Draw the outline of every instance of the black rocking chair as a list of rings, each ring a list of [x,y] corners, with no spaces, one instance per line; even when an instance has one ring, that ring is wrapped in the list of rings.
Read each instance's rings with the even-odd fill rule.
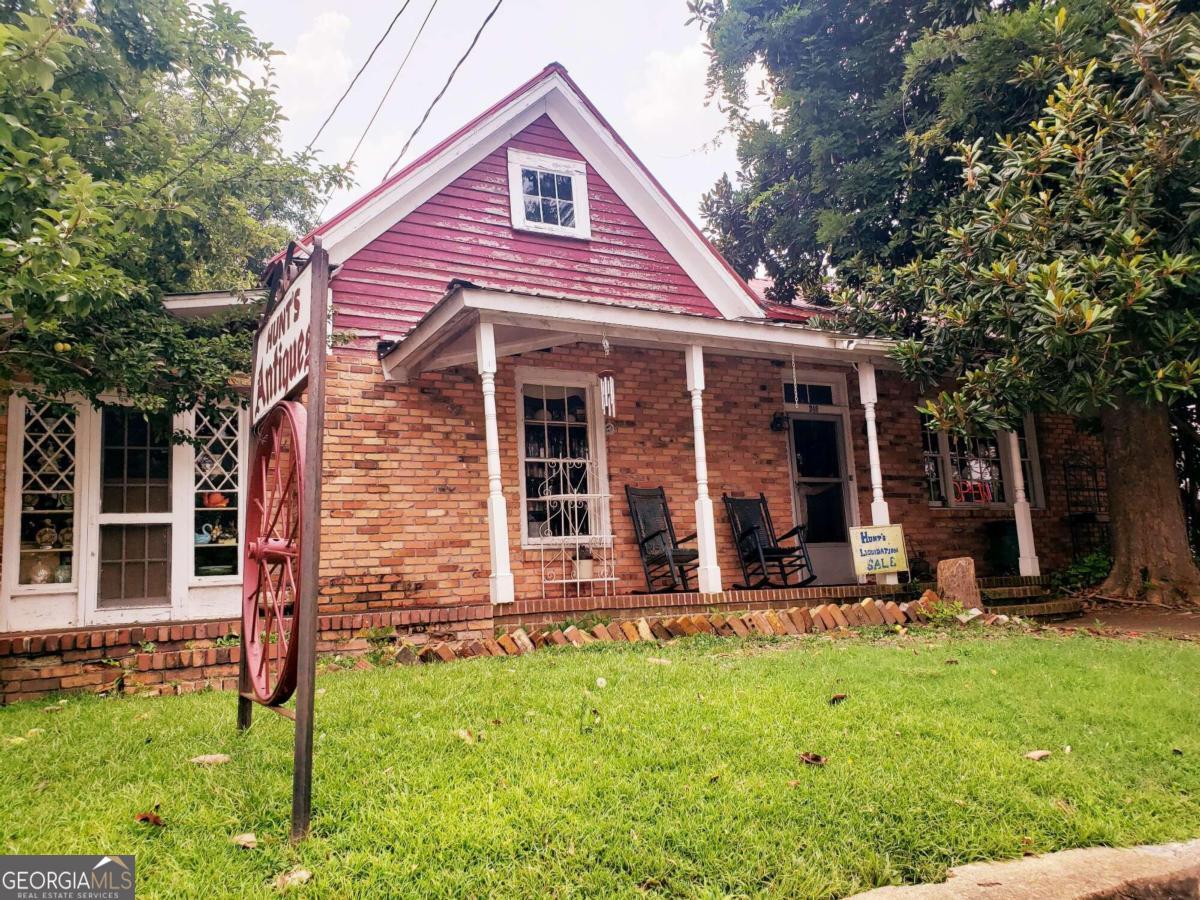
[[[776,536],[765,495],[761,494],[756,498],[723,496],[745,582],[734,587],[745,589],[756,589],[766,587],[805,586],[816,579],[805,540],[805,525],[797,526],[782,535]],[[796,546],[781,546],[782,542],[794,538]],[[793,575],[799,579],[795,586],[790,582]],[[775,581],[772,576],[777,574],[779,580]]]
[[[689,574],[698,567],[698,550],[681,548],[680,544],[695,540],[695,533],[677,540],[663,487],[639,488],[626,486],[626,494],[649,593],[692,590]]]

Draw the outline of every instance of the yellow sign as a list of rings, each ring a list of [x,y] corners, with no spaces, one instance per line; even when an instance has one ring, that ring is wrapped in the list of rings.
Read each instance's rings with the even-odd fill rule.
[[[905,547],[903,529],[902,525],[886,525],[884,526],[859,526],[850,528],[850,541],[856,575],[882,574],[893,573],[909,570]]]

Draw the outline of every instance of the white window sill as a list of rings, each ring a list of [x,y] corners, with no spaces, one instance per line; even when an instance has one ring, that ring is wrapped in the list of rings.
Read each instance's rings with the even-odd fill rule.
[[[570,229],[548,225],[542,225],[538,223],[524,222],[518,223],[514,222],[513,230],[519,233],[529,233],[544,236],[559,237],[582,241],[589,241],[591,237],[590,233],[577,228]]]

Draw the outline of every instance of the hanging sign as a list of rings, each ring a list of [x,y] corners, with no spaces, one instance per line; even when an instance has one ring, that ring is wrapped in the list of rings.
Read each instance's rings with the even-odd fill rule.
[[[895,573],[908,570],[908,563],[905,549],[903,526],[897,524],[880,526],[858,526],[850,528],[850,542],[855,572],[858,576]]]
[[[277,402],[290,396],[301,388],[307,380],[309,371],[309,331],[312,314],[313,265],[307,265],[294,279],[268,314],[256,336],[251,408],[253,424],[257,425]]]

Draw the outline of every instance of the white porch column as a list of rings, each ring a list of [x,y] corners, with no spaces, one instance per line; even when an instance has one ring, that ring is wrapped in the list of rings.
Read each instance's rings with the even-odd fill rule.
[[[877,393],[875,366],[869,362],[861,362],[857,365],[860,400],[864,407],[867,439],[870,480],[872,493],[871,516],[873,525],[890,525],[890,515],[889,508],[884,496],[876,417]],[[892,584],[898,583],[898,577],[894,573],[877,576],[879,583]]]
[[[509,555],[508,523],[506,501],[502,491],[501,466],[495,388],[497,364],[493,324],[480,322],[476,327],[476,350],[478,370],[481,378],[483,396],[487,469],[489,488],[487,507],[490,556],[490,596],[493,604],[508,603],[514,601],[514,587]]]
[[[703,349],[698,344],[686,347],[685,355],[687,388],[690,395],[693,417],[697,494],[695,510],[698,556],[698,571],[699,589],[701,593],[718,593],[722,590],[721,576],[716,553],[715,520],[712,501],[709,495],[706,450],[703,427],[702,393],[705,387]]]
[[[1036,551],[1030,504],[1027,497],[1020,455],[1018,434],[1010,431],[1005,433],[1008,449],[1014,494],[1014,515],[1017,533],[1019,553],[1019,573],[1023,576],[1040,576],[1040,566]]]
[[[867,362],[858,363],[859,390],[860,398],[865,410],[865,415],[872,500],[871,509],[873,525],[885,525],[890,524],[889,508],[884,496],[876,417],[877,393],[874,364]]]

